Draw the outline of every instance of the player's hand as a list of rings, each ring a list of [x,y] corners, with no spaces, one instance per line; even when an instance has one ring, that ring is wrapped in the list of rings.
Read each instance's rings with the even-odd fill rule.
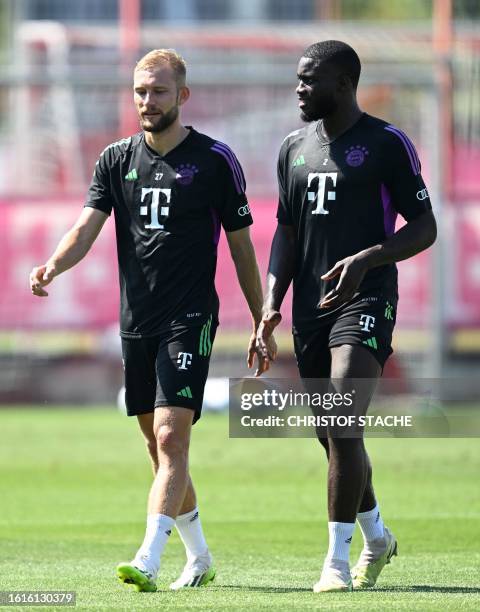
[[[321,280],[330,280],[334,278],[339,277],[336,287],[327,294],[319,304],[319,308],[329,308],[338,306],[352,299],[354,295],[361,283],[369,267],[365,258],[354,255],[337,262],[327,273],[321,276]]]
[[[268,313],[264,314],[255,335],[254,351],[257,355],[259,366],[255,374],[257,377],[269,369],[270,365],[275,359],[278,351],[276,342],[272,334],[274,329],[281,322],[281,316],[279,312],[275,311],[271,311]],[[252,334],[251,341],[254,335]]]
[[[32,294],[40,297],[44,297],[48,296],[48,292],[43,289],[43,287],[49,284],[53,279],[55,275],[55,269],[53,265],[49,264],[46,264],[41,266],[36,267],[31,271],[29,279],[30,281],[30,286]]]
[[[247,360],[247,364],[250,369],[253,366],[256,355],[258,364],[255,374],[255,377],[261,376],[264,372],[268,370],[271,362],[275,359],[277,352],[277,346],[274,337],[270,336],[266,344],[267,348],[266,355],[259,349],[257,341],[257,333],[253,332],[250,338],[249,342]]]

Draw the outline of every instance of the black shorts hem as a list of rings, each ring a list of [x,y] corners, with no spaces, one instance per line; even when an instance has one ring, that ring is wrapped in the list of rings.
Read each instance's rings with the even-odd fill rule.
[[[153,407],[151,410],[141,411],[135,411],[135,412],[128,409],[128,405],[127,407],[127,411],[126,413],[128,417],[143,416],[141,415],[149,414],[153,413],[155,409]]]
[[[199,411],[197,407],[190,405],[181,404],[177,402],[171,402],[167,400],[163,400],[161,401],[157,401],[154,406],[154,409],[164,407],[176,407],[188,409],[197,412]]]
[[[193,422],[194,424],[200,417],[202,411],[193,406],[189,406],[182,404],[174,403],[166,401],[162,402],[156,402],[154,406],[151,410],[143,411],[136,411],[138,412],[129,411],[127,406],[127,417],[139,416],[152,413],[158,408],[165,407],[177,407],[192,410],[195,414]]]
[[[202,410],[197,407],[193,406],[188,406],[184,404],[174,403],[166,401],[157,401],[154,408],[171,407],[175,407],[184,408],[190,410],[194,412],[194,417],[192,423],[193,425],[199,420],[201,416]]]

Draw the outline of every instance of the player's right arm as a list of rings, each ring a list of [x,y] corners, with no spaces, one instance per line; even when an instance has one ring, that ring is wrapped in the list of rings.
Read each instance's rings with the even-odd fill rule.
[[[266,293],[262,313],[262,318],[257,331],[257,342],[258,348],[264,357],[268,358],[267,341],[281,320],[280,307],[293,277],[295,261],[294,257],[295,247],[294,227],[278,223],[272,243],[266,283]]]
[[[74,225],[63,237],[54,252],[45,264],[33,268],[30,274],[30,287],[33,294],[41,298],[49,295],[43,288],[51,282],[53,278],[77,264],[87,254],[100,232],[108,216],[105,212],[89,207],[85,207]]]
[[[266,292],[262,312],[262,319],[257,331],[257,346],[264,358],[268,359],[267,342],[276,326],[280,323],[281,319],[280,309],[285,295],[292,281],[295,267],[295,231],[286,186],[286,174],[288,170],[287,153],[287,143],[285,140],[279,154],[278,167],[279,200],[277,214],[278,223],[272,243],[266,282]]]

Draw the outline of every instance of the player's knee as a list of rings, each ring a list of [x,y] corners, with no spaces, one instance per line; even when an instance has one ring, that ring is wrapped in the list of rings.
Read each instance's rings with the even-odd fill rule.
[[[184,436],[168,425],[162,425],[155,431],[156,439],[156,448],[158,453],[164,455],[171,457],[186,456],[188,453],[188,445],[185,441]]]

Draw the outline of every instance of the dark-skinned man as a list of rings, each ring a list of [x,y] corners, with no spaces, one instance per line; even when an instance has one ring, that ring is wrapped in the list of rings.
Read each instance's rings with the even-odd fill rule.
[[[345,390],[352,379],[362,379],[363,399],[355,409],[364,414],[387,359],[392,352],[391,343],[398,299],[396,262],[409,258],[429,247],[436,240],[436,225],[416,150],[407,136],[397,127],[365,113],[359,108],[356,93],[361,67],[358,55],[349,45],[339,41],[325,41],[308,46],[299,62],[297,95],[302,119],[309,125],[288,135],[282,144],[278,164],[279,195],[278,224],[272,244],[262,319],[256,341],[268,360],[267,342],[281,318],[280,308],[287,289],[293,279],[293,330],[295,351],[300,374],[303,379],[331,379],[337,391]],[[397,540],[384,524],[372,485],[372,470],[362,437],[342,437],[329,430],[316,432],[328,456],[328,485],[329,547],[319,581],[313,586],[316,592],[343,591],[372,587],[383,568],[397,552]],[[360,525],[364,546],[356,566],[350,571],[349,552],[356,519]],[[396,213],[401,214],[407,223],[395,233]]]

